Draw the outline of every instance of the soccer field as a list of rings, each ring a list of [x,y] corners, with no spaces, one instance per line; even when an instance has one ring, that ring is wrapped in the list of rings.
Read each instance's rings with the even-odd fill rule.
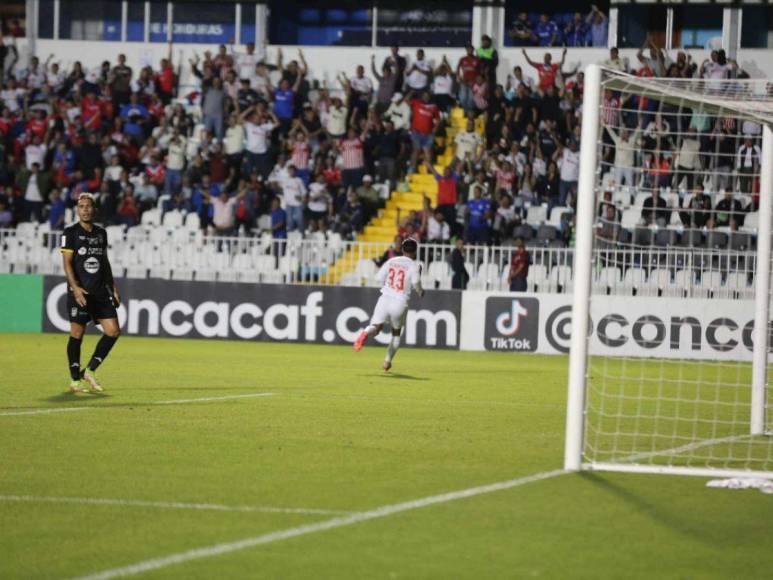
[[[705,488],[704,478],[613,474],[562,474],[567,359],[563,357],[402,349],[390,375],[380,371],[383,347],[368,347],[359,355],[345,347],[214,341],[122,338],[101,371],[105,396],[63,394],[67,376],[64,335],[0,335],[0,578],[110,577],[133,573],[152,578],[712,578],[764,578],[773,571],[773,498],[753,490],[732,492]],[[96,337],[84,341],[84,358],[91,354]]]

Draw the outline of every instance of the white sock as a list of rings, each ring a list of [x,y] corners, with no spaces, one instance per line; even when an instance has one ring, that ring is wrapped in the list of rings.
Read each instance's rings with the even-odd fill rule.
[[[385,359],[387,362],[391,362],[397,351],[400,345],[401,336],[392,336],[392,337],[388,346],[387,354]]]
[[[378,331],[377,327],[375,325],[371,324],[372,325],[367,326],[365,330],[365,331],[369,337],[372,337],[376,335]]]

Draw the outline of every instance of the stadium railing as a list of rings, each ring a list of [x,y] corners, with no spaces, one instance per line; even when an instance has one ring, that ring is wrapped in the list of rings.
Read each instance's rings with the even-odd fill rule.
[[[345,241],[338,236],[318,234],[306,239],[291,233],[288,239],[274,239],[267,233],[257,237],[204,236],[200,230],[166,230],[162,228],[133,228],[124,233],[119,226],[110,235],[109,255],[114,272],[118,277],[226,282],[335,285],[375,287],[378,264],[389,255],[389,244]],[[620,295],[747,299],[753,296],[755,254],[751,251],[733,251],[708,248],[653,245],[599,248],[594,251],[593,284],[597,293]],[[454,276],[451,266],[452,244],[421,243],[418,259],[422,264],[422,283],[428,289],[449,289],[460,286],[466,277],[466,290],[505,291],[509,289],[509,269],[515,246],[465,245],[462,250],[467,276]],[[0,231],[0,273],[62,275],[62,263],[59,251],[59,233],[35,226]],[[527,281],[529,292],[568,293],[572,292],[574,250],[570,248],[529,246],[530,267]]]

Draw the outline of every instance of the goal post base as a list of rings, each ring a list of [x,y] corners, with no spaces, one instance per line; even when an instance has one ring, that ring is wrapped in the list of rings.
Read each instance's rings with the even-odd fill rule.
[[[764,478],[773,480],[773,472],[736,469],[702,468],[695,467],[675,466],[636,465],[612,463],[582,463],[581,471],[595,471],[652,474],[662,474],[719,478],[741,477],[746,478]]]

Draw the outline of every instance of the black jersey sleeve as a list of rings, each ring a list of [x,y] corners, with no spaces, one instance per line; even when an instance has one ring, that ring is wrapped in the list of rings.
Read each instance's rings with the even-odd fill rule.
[[[66,228],[61,236],[60,249],[61,253],[73,253],[75,250],[75,234],[73,228]]]

